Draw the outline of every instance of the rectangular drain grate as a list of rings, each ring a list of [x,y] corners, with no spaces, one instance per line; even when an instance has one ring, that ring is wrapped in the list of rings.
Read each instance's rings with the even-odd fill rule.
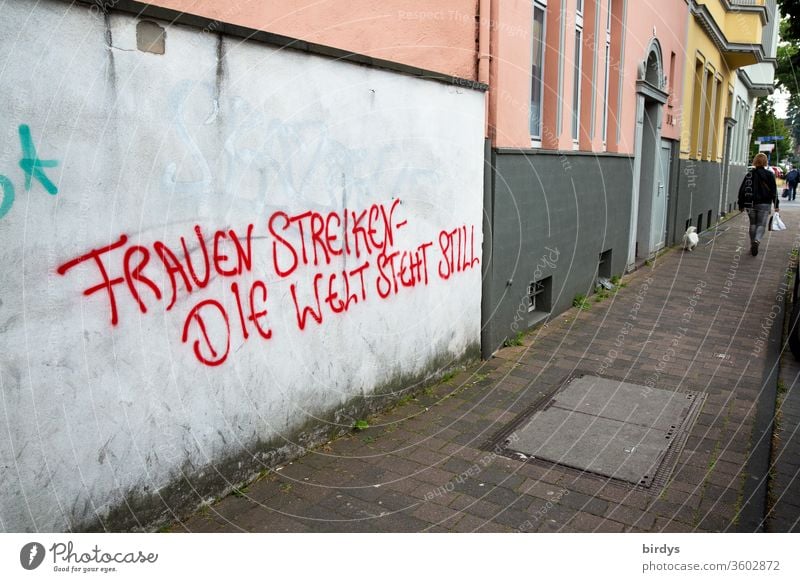
[[[674,469],[706,396],[697,392],[675,392],[647,387],[615,379],[577,373],[570,376],[539,402],[526,410],[488,443],[490,447],[516,459],[523,457],[530,462],[552,467],[559,467],[612,481],[632,489],[658,493],[665,485]]]

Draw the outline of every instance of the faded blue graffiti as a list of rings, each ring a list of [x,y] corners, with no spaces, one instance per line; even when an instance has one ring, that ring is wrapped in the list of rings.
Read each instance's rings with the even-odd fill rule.
[[[32,178],[36,178],[51,196],[57,194],[58,190],[56,186],[44,173],[43,168],[54,167],[59,163],[55,160],[40,160],[37,155],[36,149],[32,139],[30,129],[28,125],[23,124],[19,126],[19,134],[23,156],[19,163],[26,175],[25,182],[25,187],[28,192],[31,187]]]
[[[14,187],[10,180],[4,176],[0,174],[0,189],[2,189],[2,201],[0,204],[0,219],[6,215],[14,203],[15,195]]]
[[[30,191],[33,179],[37,180],[50,195],[55,195],[59,192],[57,187],[45,173],[44,169],[58,166],[58,160],[43,160],[39,158],[34,144],[29,126],[24,123],[18,127],[22,155],[19,165],[25,174],[25,191]],[[15,188],[8,176],[0,175],[0,193],[2,197],[0,201],[0,220],[11,210],[15,199]]]

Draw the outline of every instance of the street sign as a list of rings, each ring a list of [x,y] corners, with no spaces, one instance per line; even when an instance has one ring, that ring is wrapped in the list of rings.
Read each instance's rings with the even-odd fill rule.
[[[761,136],[756,138],[757,142],[765,142],[782,140],[785,138],[782,136]]]
[[[774,150],[775,146],[775,144],[761,144],[759,147],[759,151],[764,152],[770,152]]]

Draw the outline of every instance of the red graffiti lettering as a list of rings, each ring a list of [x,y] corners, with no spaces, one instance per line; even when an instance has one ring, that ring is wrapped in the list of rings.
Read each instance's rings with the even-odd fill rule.
[[[421,244],[414,251],[396,251],[387,255],[378,255],[378,267],[379,273],[376,283],[379,296],[384,299],[393,293],[398,293],[401,287],[413,287],[419,284],[428,285],[428,277],[427,250],[433,243],[429,242]]]
[[[266,317],[268,313],[266,308],[266,304],[268,297],[268,293],[266,285],[260,281],[255,281],[251,288],[249,296],[250,313],[247,319],[253,322],[257,332],[263,339],[269,339],[273,336],[270,328],[264,329],[261,325],[259,320]],[[255,305],[257,289],[261,291],[261,303],[264,308],[257,312]]]
[[[191,255],[187,247],[185,239],[182,236],[180,239],[188,269],[195,284],[199,288],[204,288],[208,283],[210,276],[210,267],[209,258],[201,228],[198,224],[194,229],[194,230],[199,242],[199,247],[201,251],[204,262],[204,278],[201,280],[198,278],[191,259]]]
[[[182,279],[187,293],[192,293],[192,287],[183,266],[173,252],[160,241],[156,241],[153,246],[154,250],[161,260],[170,278],[172,297],[167,307],[167,311],[171,310],[175,303],[177,296],[177,287],[176,274],[180,275]]]
[[[359,301],[359,294],[355,291],[351,291],[351,278],[358,276],[357,284],[360,284],[360,295],[362,301],[366,300],[366,288],[364,282],[364,272],[370,266],[368,261],[359,267],[348,272],[334,273],[329,276],[328,290],[328,294],[324,301],[329,305],[332,312],[337,314],[348,310],[351,304],[357,304]],[[333,289],[335,285],[341,284],[344,288],[344,300],[339,298],[339,292]]]
[[[318,266],[322,264],[329,265],[333,257],[354,254],[356,258],[389,250],[394,244],[394,230],[407,222],[395,224],[395,212],[401,202],[398,198],[389,204],[373,204],[367,209],[360,211],[345,208],[341,213],[334,211],[324,215],[315,211],[308,211],[293,215],[280,211],[273,213],[267,221],[268,232],[272,238],[273,262],[276,274],[281,277],[291,276],[300,264]]]
[[[129,244],[126,234],[110,245],[94,249],[59,266],[56,270],[61,276],[82,263],[94,264],[100,279],[82,292],[86,297],[105,290],[110,308],[112,325],[118,325],[120,301],[129,296],[142,314],[152,311],[155,303],[164,299],[165,311],[181,308],[180,300],[207,288],[213,276],[229,279],[224,288],[226,297],[203,298],[188,310],[181,335],[182,343],[191,344],[195,359],[208,366],[219,366],[229,358],[232,343],[238,339],[245,343],[255,336],[267,341],[273,338],[269,315],[276,307],[270,304],[270,290],[265,282],[244,275],[265,267],[254,256],[260,247],[252,248],[255,228],[265,229],[267,250],[272,256],[270,268],[279,279],[288,279],[290,295],[280,299],[287,308],[290,299],[294,307],[297,329],[303,332],[312,320],[321,327],[331,315],[342,314],[369,300],[368,288],[373,284],[379,298],[385,300],[410,288],[430,285],[429,250],[437,241],[427,239],[411,248],[397,249],[396,231],[408,224],[408,220],[397,221],[397,210],[402,203],[397,199],[387,203],[371,205],[364,209],[346,209],[322,213],[310,210],[291,215],[282,211],[272,212],[260,228],[250,222],[244,229],[232,228],[218,229],[205,235],[200,225],[193,225],[194,234],[179,237],[180,246],[159,240],[146,244]],[[465,225],[438,233],[439,251],[438,278],[446,280],[479,264],[476,254],[474,227]]]
[[[394,262],[399,253],[396,251],[387,255],[383,254],[378,256],[377,264],[379,273],[378,278],[376,282],[376,286],[378,294],[383,300],[391,295],[394,289],[395,294],[399,288],[397,284]],[[389,267],[389,272],[385,269]]]
[[[298,265],[298,256],[292,244],[290,243],[277,232],[275,223],[279,220],[283,220],[283,225],[279,230],[286,231],[289,227],[291,223],[288,215],[284,212],[278,211],[271,216],[268,222],[268,228],[271,236],[276,239],[273,243],[273,262],[274,268],[277,274],[282,277],[288,277],[294,272]],[[284,268],[280,266],[278,246],[279,242],[287,250],[291,253],[291,259],[288,267]]]
[[[463,226],[449,231],[442,230],[438,236],[442,257],[439,263],[438,271],[440,278],[447,280],[455,273],[473,268],[480,263],[480,259],[475,255],[474,232],[474,226],[471,227],[471,234],[468,245],[467,227]]]
[[[94,249],[78,257],[63,264],[57,268],[57,273],[63,276],[69,270],[75,266],[93,258],[104,282],[84,290],[83,295],[88,296],[100,290],[105,289],[108,295],[110,305],[111,317],[111,325],[116,326],[118,322],[118,317],[116,301],[113,289],[113,286],[125,282],[122,277],[110,279],[103,263],[100,257],[103,255],[123,246],[127,243],[127,236],[123,233],[118,241],[110,245],[102,247],[98,249]]]
[[[142,313],[146,313],[147,309],[135,284],[134,281],[142,283],[151,289],[157,300],[161,300],[161,293],[159,289],[152,280],[142,274],[141,272],[149,261],[150,253],[146,247],[136,245],[128,248],[125,253],[123,262],[124,266],[124,275],[129,291],[139,306]],[[131,264],[133,257],[137,253],[142,257],[135,267],[131,270]]]
[[[223,231],[216,231],[214,235],[213,257],[214,267],[219,274],[223,276],[233,276],[237,274],[237,268],[224,269],[222,265],[228,261],[228,256],[220,251],[220,242],[226,237],[226,233]]]
[[[297,287],[294,283],[290,285],[290,290],[296,312],[298,326],[301,331],[305,329],[308,314],[320,325],[322,322],[322,313],[319,296],[319,288],[318,286],[319,280],[323,278],[323,274],[317,273],[314,277],[313,284],[314,292],[314,296],[316,304],[316,311],[311,305],[303,307],[301,310],[298,304],[297,295]]]
[[[222,364],[227,358],[230,348],[230,330],[227,313],[221,304],[217,300],[210,299],[198,303],[189,313],[185,321],[182,336],[182,343],[187,342],[191,325],[196,322],[203,339],[205,347],[210,354],[206,356],[201,348],[200,339],[195,340],[193,346],[194,353],[199,362],[209,366],[217,366]],[[203,309],[212,314],[216,313],[223,318],[225,333],[225,346],[224,351],[216,350],[209,336],[206,325],[206,318],[209,314],[203,315]]]

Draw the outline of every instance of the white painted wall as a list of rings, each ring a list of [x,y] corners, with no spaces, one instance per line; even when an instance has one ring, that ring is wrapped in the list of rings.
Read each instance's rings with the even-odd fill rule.
[[[298,427],[399,376],[427,374],[436,356],[452,362],[477,345],[480,329],[480,265],[441,278],[440,232],[466,225],[468,254],[480,257],[483,150],[483,93],[232,38],[224,39],[182,26],[168,27],[165,56],[136,51],[136,19],[116,13],[106,22],[84,6],[50,1],[6,3],[0,23],[0,172],[16,193],[0,222],[0,435],[0,530],[64,530],[95,522],[131,492],[155,492],[183,474],[205,471],[261,441],[294,437]],[[323,321],[299,330],[290,285],[306,300],[316,273],[325,276],[360,265],[355,256],[335,257],[330,265],[304,267],[284,278],[275,273],[268,220],[275,212],[340,211],[346,206],[357,211],[401,199],[393,216],[393,251],[414,250],[428,241],[428,284],[405,288],[383,300],[376,292],[378,252],[363,256],[366,297],[339,316],[323,305]],[[185,237],[195,262],[201,258],[193,228],[199,224],[212,254],[215,230],[233,229],[242,236],[252,222],[252,269],[236,277],[213,276],[207,288],[187,293],[182,283],[171,311],[169,278],[153,247],[158,240],[183,258],[180,237]],[[59,274],[58,266],[119,240],[124,233],[128,244],[101,257],[110,279],[122,277],[125,251],[139,244],[149,250],[149,262],[141,272],[163,293],[160,301],[146,284],[133,282],[148,312],[143,314],[125,282],[113,285],[119,321],[112,326],[108,292],[82,293],[102,281],[96,260],[85,261]],[[195,319],[181,342],[187,315],[199,302],[217,299],[230,317],[230,354],[219,366],[202,365],[192,349],[196,339],[205,358],[210,354]],[[265,341],[248,320],[249,338],[244,341],[231,283],[236,282],[245,301],[255,280],[267,285],[266,316],[259,320],[273,335]],[[58,191],[50,195],[35,174],[26,189],[19,130],[27,124],[39,159],[58,162],[42,170]],[[205,305],[206,332],[215,349],[223,351],[226,331],[218,312]],[[221,240],[221,253],[236,256],[229,238]],[[143,251],[131,250],[134,268]],[[256,296],[256,311],[262,311],[260,291]]]

